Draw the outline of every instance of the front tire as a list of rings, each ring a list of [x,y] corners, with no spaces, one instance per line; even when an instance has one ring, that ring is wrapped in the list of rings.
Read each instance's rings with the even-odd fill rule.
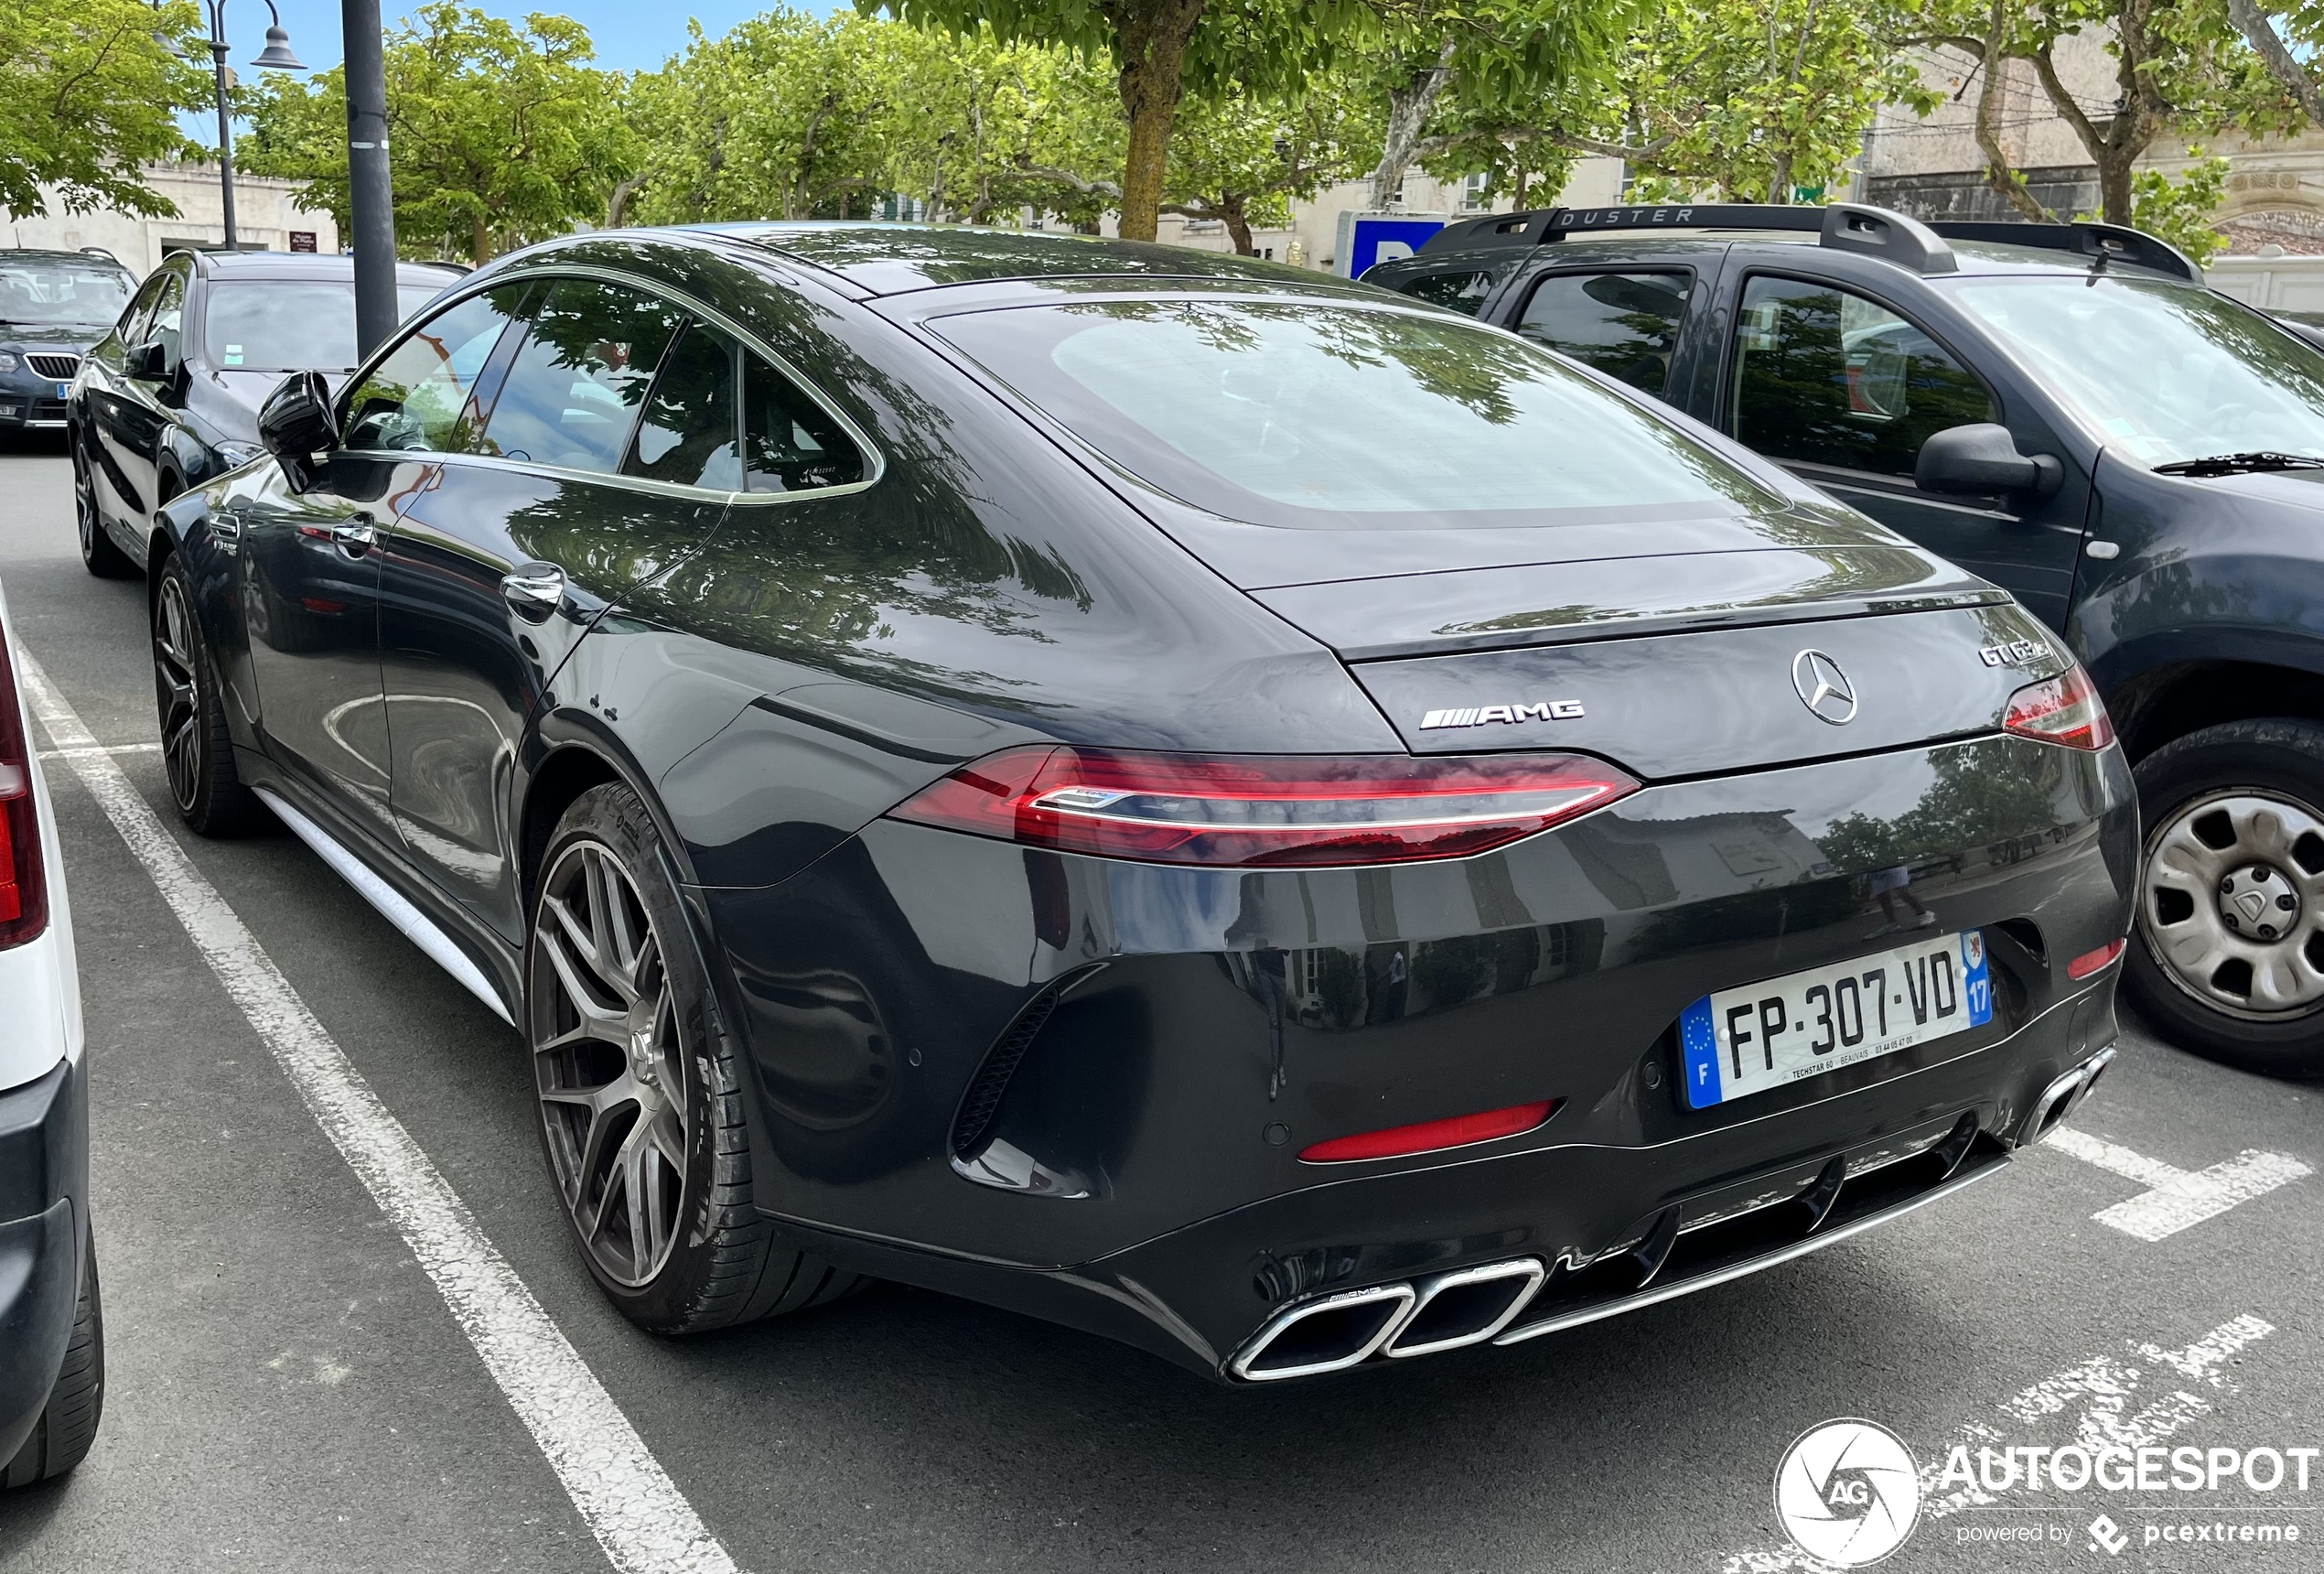
[[[753,1205],[751,1152],[736,1049],[713,1029],[709,996],[651,814],[637,792],[619,782],[589,788],[564,814],[551,839],[529,908],[525,1022],[533,1059],[544,1160],[585,1260],[607,1297],[630,1320],[653,1331],[680,1334],[725,1327],[839,1299],[860,1283],[859,1277],[780,1245]]]
[[[2136,771],[2146,835],[2140,865],[2137,922],[2125,981],[2135,1001],[2178,1044],[2209,1058],[2261,1073],[2303,1077],[2324,1076],[2324,726],[2291,717],[2225,723],[2177,738],[2141,761]]]
[[[124,578],[135,575],[138,566],[115,544],[104,528],[98,511],[94,477],[81,442],[76,439],[70,443],[73,471],[76,520],[81,555],[88,572],[100,578]]]
[[[164,760],[173,797],[181,817],[191,829],[207,837],[239,835],[264,824],[264,806],[240,780],[216,669],[204,641],[181,560],[174,552],[166,561],[154,598],[151,637],[157,712]]]
[[[40,1418],[15,1458],[0,1468],[0,1489],[21,1487],[60,1477],[77,1467],[92,1446],[102,1417],[104,1382],[103,1326],[92,1233],[86,1249],[74,1322],[61,1366]]]

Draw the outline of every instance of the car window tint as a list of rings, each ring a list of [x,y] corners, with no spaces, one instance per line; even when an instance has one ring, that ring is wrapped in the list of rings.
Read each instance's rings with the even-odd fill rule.
[[[1507,268],[1483,268],[1406,275],[1392,282],[1391,287],[1412,297],[1472,316],[1479,315],[1493,285]]]
[[[1538,283],[1515,329],[1521,334],[1647,393],[1658,395],[1664,394],[1668,370],[1684,317],[1692,281],[1688,274],[1671,272],[1552,275]]]
[[[697,322],[689,326],[664,359],[648,399],[623,473],[672,483],[726,491],[739,490],[742,480],[737,391],[737,344],[726,335]]]
[[[352,280],[236,280],[210,285],[203,315],[205,354],[210,363],[221,369],[278,372],[311,369],[344,372],[359,362]],[[399,318],[413,315],[437,292],[433,286],[404,284],[397,291]]]
[[[145,342],[149,334],[153,310],[172,275],[157,271],[147,278],[126,311],[119,328],[124,346],[134,346]]]
[[[149,340],[158,340],[164,347],[167,364],[174,367],[180,361],[182,342],[182,321],[185,285],[182,275],[171,270],[166,275],[162,290],[156,298],[145,338]]]
[[[365,378],[349,397],[344,443],[348,448],[412,450],[458,453],[478,451],[478,436],[470,400],[476,382],[523,298],[526,287],[519,283],[465,298],[418,325]]]
[[[859,450],[833,416],[763,359],[745,356],[747,489],[751,491],[776,492],[836,486],[862,480],[866,469]]]
[[[481,451],[508,458],[583,471],[613,472],[620,462],[661,358],[684,316],[683,309],[657,296],[595,279],[559,279],[535,311],[485,422]]]
[[[1736,330],[1730,432],[1748,446],[1778,458],[1910,479],[1922,441],[1939,429],[1998,418],[1982,384],[1916,326],[1863,296],[1826,285],[1760,276],[1747,284]]]

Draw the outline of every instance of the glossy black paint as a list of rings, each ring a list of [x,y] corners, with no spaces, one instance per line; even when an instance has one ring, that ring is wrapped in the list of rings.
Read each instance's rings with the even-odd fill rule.
[[[1804,240],[1733,232],[1719,234],[1578,236],[1499,257],[1507,266],[1479,315],[1489,323],[1513,327],[1542,277],[1622,269],[1686,269],[1696,282],[1672,359],[1667,396],[1674,406],[1714,426],[1727,419],[1732,373],[1725,363],[1738,302],[1749,277],[1767,275],[1834,283],[1870,297],[1921,327],[1986,384],[2019,453],[2057,461],[2060,484],[2053,493],[1986,499],[1941,495],[1905,480],[1802,464],[1793,468],[1804,479],[1953,564],[2002,586],[2062,637],[2099,684],[2134,761],[2189,730],[2262,716],[2324,717],[2324,648],[2316,599],[2324,567],[2315,527],[2319,484],[2296,474],[2196,479],[2161,475],[2107,449],[2105,434],[2088,428],[2059,393],[2028,374],[1991,331],[1947,296],[1961,278],[2087,275],[2083,259],[1990,243],[1955,244],[1961,272],[1931,279],[1880,259],[1834,253]],[[1372,270],[1365,282],[1401,290],[1428,274],[1480,266],[1488,253],[1434,250]],[[2130,266],[2126,276],[2166,277]]]
[[[88,1217],[88,1130],[86,1074],[78,1063],[69,1059],[30,1083],[0,1093],[0,1457],[14,1458],[47,1405],[70,1339],[80,1283]]]
[[[581,786],[619,777],[643,794],[665,839],[726,1032],[743,1049],[759,1205],[840,1261],[1113,1333],[1210,1373],[1277,1304],[1321,1287],[1524,1251],[1587,1256],[1651,1206],[1880,1143],[1969,1109],[2000,1143],[2045,1082],[2110,1032],[2112,980],[2069,986],[2063,962],[2124,932],[2136,829],[2124,762],[1998,734],[2007,693],[2060,665],[1986,666],[1979,645],[2038,632],[2005,598],[1715,437],[1770,489],[1764,511],[1499,532],[1275,533],[1200,515],[1099,461],[922,332],[920,318],[971,306],[1118,291],[1380,300],[1344,286],[1118,243],[857,226],[802,232],[641,232],[557,242],[482,270],[472,286],[586,267],[681,296],[801,372],[855,426],[877,460],[867,486],[800,494],[694,494],[465,455],[338,456],[303,495],[264,463],[162,511],[232,676],[243,773],[315,816],[473,954],[519,1019],[521,914],[550,825]],[[1203,869],[1065,856],[882,817],[959,763],[1026,741],[1186,750],[1384,754],[1447,748],[1412,713],[1507,685],[1590,685],[1586,737],[1542,722],[1459,747],[1598,749],[1649,782],[1607,810],[1488,856],[1362,870]],[[1672,1023],[1699,994],[1877,947],[1870,875],[1899,865],[1945,927],[1992,926],[2003,1001],[1992,1027],[1713,1111],[1684,1112],[1673,1095]],[[996,1038],[1055,988],[1054,1008],[1001,1099],[990,1133],[1082,1194],[1038,1196],[974,1182],[955,1167],[954,1117]],[[1540,1130],[1459,1153],[1320,1168],[1295,1157],[1312,1140],[1545,1097],[1565,1102]],[[1791,693],[1792,654],[1813,641],[1862,669],[1868,716],[1838,738]],[[501,597],[498,577],[519,562],[558,566],[566,596],[539,621]],[[288,649],[274,607],[372,606]],[[329,534],[358,512],[376,526],[358,553]]]

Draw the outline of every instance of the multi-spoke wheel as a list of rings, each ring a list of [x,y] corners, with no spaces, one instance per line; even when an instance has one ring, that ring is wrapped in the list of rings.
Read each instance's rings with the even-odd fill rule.
[[[249,829],[265,820],[264,807],[240,780],[217,683],[181,562],[174,554],[167,561],[154,593],[151,639],[157,718],[167,773],[176,805],[189,827],[205,836],[226,836]]]
[[[114,578],[128,577],[135,572],[136,565],[114,544],[105,531],[99,517],[93,473],[81,440],[76,433],[69,444],[73,469],[76,520],[81,555],[90,573],[99,577]]]
[[[712,1030],[707,989],[651,814],[631,788],[608,782],[582,792],[558,821],[532,888],[526,960],[526,1022],[547,1167],[588,1267],[615,1305],[641,1326],[673,1333],[724,1326],[834,1299],[857,1284],[856,1276],[779,1245],[753,1202],[751,1157],[736,1051]]]
[[[643,1286],[664,1266],[677,1234],[689,1164],[687,1072],[661,946],[629,872],[610,849],[592,840],[570,842],[543,881],[533,933],[534,1067],[552,1165],[577,1234],[601,1272],[623,1286]]]
[[[2136,999],[2185,1047],[2260,1070],[2297,1073],[2324,1070],[2324,727],[2294,719],[2231,723],[2181,738],[2141,761],[2136,772],[2148,830],[2139,875],[2137,933],[2128,980]]]

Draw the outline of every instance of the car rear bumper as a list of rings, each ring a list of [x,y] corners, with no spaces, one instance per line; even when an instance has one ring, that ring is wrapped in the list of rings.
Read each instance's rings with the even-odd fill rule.
[[[2066,965],[2125,932],[2136,846],[2136,805],[2119,749],[2090,755],[2020,739],[1992,738],[1651,789],[1502,852],[1458,861],[1307,872],[1185,869],[1063,856],[883,821],[781,887],[694,893],[726,951],[724,1011],[748,1037],[759,1206],[851,1267],[1024,1310],[1130,1341],[1219,1376],[1269,1321],[1317,1297],[1409,1286],[1415,1300],[1440,1274],[1532,1259],[1546,1280],[1501,1338],[1764,1266],[1989,1171],[2022,1139],[2046,1091],[2114,1038],[2112,972],[2075,983]],[[1677,1019],[1701,995],[1886,949],[1915,910],[1881,900],[1900,868],[1931,931],[1984,930],[1996,997],[1989,1024],[1700,1111],[1679,1098]],[[1557,1108],[1539,1128],[1469,1148],[1354,1163],[1302,1162],[1314,1141],[1549,1099]]]
[[[0,1094],[0,1464],[13,1456],[40,1416],[60,1367],[74,1321],[86,1224],[87,1116],[84,1074],[78,1064],[67,1060],[31,1083]]]

